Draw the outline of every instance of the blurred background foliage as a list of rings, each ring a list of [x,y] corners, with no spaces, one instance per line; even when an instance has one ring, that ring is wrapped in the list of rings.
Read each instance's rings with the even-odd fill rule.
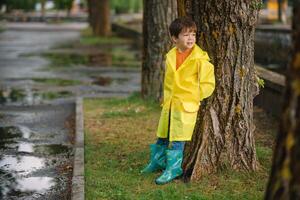
[[[44,0],[0,0],[0,7],[4,5],[6,6],[8,11],[14,10],[18,10],[31,11],[35,10],[37,3],[41,3],[42,1],[47,2],[53,2],[54,6],[55,9],[60,10],[67,10],[71,8],[74,1],[75,0],[54,0],[50,1]],[[143,8],[143,1],[141,0],[110,0],[110,5],[112,12],[116,14],[127,13],[134,13],[141,12]],[[81,5],[85,6],[86,7],[87,5],[85,0],[81,0]]]
[[[143,1],[141,0],[110,0],[111,5],[111,9],[117,14],[124,13],[136,13],[142,11],[143,7]]]

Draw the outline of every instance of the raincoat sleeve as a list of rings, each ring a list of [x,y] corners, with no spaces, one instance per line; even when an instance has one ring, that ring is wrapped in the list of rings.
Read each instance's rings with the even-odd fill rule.
[[[198,66],[199,68],[199,72],[198,72],[200,96],[200,101],[210,96],[213,92],[215,88],[215,83],[214,66],[207,60],[203,60],[205,59],[201,60]]]

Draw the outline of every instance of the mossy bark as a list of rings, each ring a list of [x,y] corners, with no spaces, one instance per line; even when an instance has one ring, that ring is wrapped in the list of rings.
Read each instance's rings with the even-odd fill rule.
[[[198,27],[197,38],[197,42],[201,48],[207,51],[215,67],[216,87],[213,95],[202,103],[192,140],[185,150],[185,159],[183,164],[184,172],[184,178],[188,180],[198,180],[204,175],[216,172],[219,167],[227,166],[237,170],[252,171],[258,169],[254,137],[253,112],[253,99],[259,92],[254,65],[254,33],[257,20],[260,0],[249,1],[229,0],[220,1],[212,0],[186,0],[180,2],[185,2],[186,14],[194,19]]]
[[[293,9],[293,57],[288,71],[287,82],[287,87],[284,99],[284,104],[281,121],[274,154],[273,157],[273,164],[265,199],[269,200],[274,199],[300,200],[300,22],[300,0],[295,0],[293,3],[294,8]]]

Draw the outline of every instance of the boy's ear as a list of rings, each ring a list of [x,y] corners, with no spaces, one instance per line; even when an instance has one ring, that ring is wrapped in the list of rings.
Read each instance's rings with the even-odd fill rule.
[[[172,41],[173,43],[177,43],[177,38],[175,36],[171,36]]]

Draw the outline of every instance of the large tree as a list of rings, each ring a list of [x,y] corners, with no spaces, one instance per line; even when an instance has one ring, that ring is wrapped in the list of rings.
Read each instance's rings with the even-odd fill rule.
[[[284,103],[280,126],[273,158],[273,164],[265,199],[275,199],[300,200],[300,22],[300,0],[294,0],[293,7],[293,57],[288,71],[287,82],[287,88],[285,94]]]
[[[191,143],[185,148],[185,159],[183,164],[184,172],[184,177],[189,180],[196,180],[201,178],[205,174],[213,173],[221,166],[227,166],[237,170],[241,170],[252,171],[258,168],[254,138],[253,111],[253,99],[258,93],[258,85],[254,65],[254,33],[258,15],[258,11],[261,4],[261,0],[251,0],[253,1],[227,0],[220,1],[214,0],[178,0],[178,10],[181,15],[188,15],[194,19],[198,27],[197,42],[209,55],[215,67],[216,85],[214,94],[204,102],[202,103],[197,122]]]
[[[162,95],[162,89],[164,70],[164,65],[165,55],[172,45],[171,40],[169,36],[168,27],[173,20],[177,17],[177,5],[176,1],[172,0],[144,0],[143,27],[144,46],[143,51],[142,76],[142,96],[145,98],[150,98],[155,100],[159,100]]]
[[[111,35],[111,31],[110,12],[110,5],[109,0],[88,0],[89,21],[89,23],[92,28],[94,35],[99,36],[109,36]]]

